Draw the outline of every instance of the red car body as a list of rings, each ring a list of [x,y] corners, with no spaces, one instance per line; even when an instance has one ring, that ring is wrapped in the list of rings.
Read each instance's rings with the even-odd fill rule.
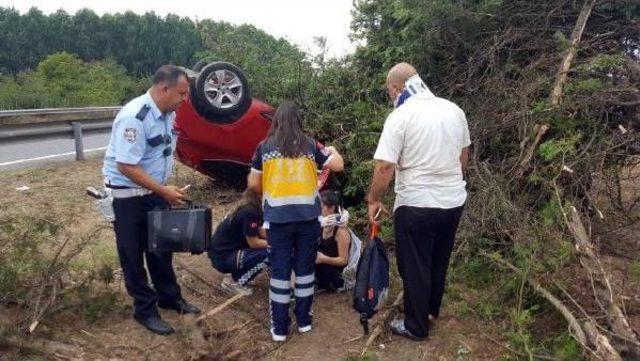
[[[257,99],[253,99],[249,108],[240,118],[229,124],[217,123],[204,118],[196,112],[188,98],[176,112],[176,128],[179,132],[176,152],[180,161],[204,174],[236,183],[243,183],[253,155],[257,146],[266,136],[271,124],[269,119],[275,111],[271,106]],[[237,179],[240,175],[244,179]]]

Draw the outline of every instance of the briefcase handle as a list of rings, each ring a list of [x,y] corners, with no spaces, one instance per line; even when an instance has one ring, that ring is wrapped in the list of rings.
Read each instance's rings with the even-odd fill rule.
[[[197,206],[195,206],[193,201],[190,199],[185,199],[184,201],[185,203],[181,205],[173,206],[172,207],[170,204],[169,209],[190,209],[197,208]]]

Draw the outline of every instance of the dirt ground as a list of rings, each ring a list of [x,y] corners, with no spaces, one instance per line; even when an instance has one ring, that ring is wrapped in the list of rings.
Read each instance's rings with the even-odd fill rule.
[[[185,360],[189,359],[290,360],[498,360],[508,355],[498,325],[488,324],[470,313],[459,315],[456,311],[467,296],[463,288],[452,285],[461,295],[455,303],[445,299],[443,314],[426,342],[413,342],[384,332],[364,356],[360,356],[365,341],[357,314],[352,310],[350,294],[318,294],[314,304],[314,328],[311,333],[302,335],[292,332],[286,343],[279,345],[269,340],[268,279],[265,273],[256,278],[254,294],[243,298],[199,326],[195,326],[193,317],[184,317],[161,309],[162,316],[178,330],[175,335],[158,337],[138,325],[131,316],[131,301],[124,288],[120,273],[116,272],[115,281],[108,285],[93,285],[97,302],[107,300],[108,307],[99,317],[91,318],[73,308],[61,310],[47,317],[33,336],[70,346],[77,350],[76,360]],[[69,232],[89,231],[102,223],[91,199],[83,194],[87,185],[99,186],[101,161],[94,159],[83,162],[58,163],[36,169],[0,173],[0,199],[7,205],[25,210],[36,209],[55,212],[72,220],[67,226]],[[230,296],[220,291],[218,286],[223,276],[212,268],[206,255],[178,254],[174,263],[184,297],[207,311],[227,300]],[[238,195],[235,191],[213,184],[209,179],[179,165],[173,180],[177,185],[192,184],[191,192],[195,200],[210,203],[214,211],[214,225],[222,218]],[[97,244],[80,256],[88,260],[105,257],[118,268],[113,233],[107,229],[95,234]],[[0,350],[0,360],[37,360],[66,359],[60,355],[36,353],[9,347]],[[10,307],[0,306],[0,319],[10,322],[14,310]],[[22,186],[30,187],[25,191],[16,190]]]

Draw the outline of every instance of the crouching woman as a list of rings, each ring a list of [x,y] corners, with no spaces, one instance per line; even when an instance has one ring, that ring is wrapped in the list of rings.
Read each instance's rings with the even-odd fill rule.
[[[331,190],[326,190],[320,193],[322,212],[321,222],[322,234],[319,240],[316,262],[316,284],[318,288],[333,292],[351,288],[355,282],[355,270],[358,261],[361,246],[359,240],[348,227],[349,213],[342,207],[339,194]],[[345,272],[345,268],[349,271],[353,272]]]
[[[208,254],[214,268],[220,272],[229,274],[223,280],[221,286],[229,292],[234,293],[252,294],[252,289],[246,285],[261,272],[267,265],[267,243],[265,234],[261,227],[262,223],[262,211],[260,195],[252,190],[247,189],[230,214],[226,216],[217,228],[212,238],[212,248]]]

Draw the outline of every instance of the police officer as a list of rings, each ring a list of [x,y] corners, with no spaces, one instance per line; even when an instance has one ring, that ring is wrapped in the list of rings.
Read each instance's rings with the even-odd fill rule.
[[[157,207],[184,204],[186,189],[166,184],[173,167],[173,153],[176,143],[176,135],[173,128],[175,111],[188,95],[189,88],[187,75],[183,69],[170,65],[164,65],[158,69],[153,78],[153,84],[147,93],[134,99],[124,106],[115,118],[110,141],[105,157],[103,170],[106,186],[112,193],[115,218],[115,229],[117,249],[124,276],[127,291],[134,299],[134,319],[153,332],[164,335],[173,333],[174,329],[160,317],[157,307],[176,310],[179,314],[198,314],[200,310],[183,299],[173,270],[171,253],[149,253],[147,243],[147,212]],[[149,286],[143,260],[144,255],[153,285],[153,289]]]

